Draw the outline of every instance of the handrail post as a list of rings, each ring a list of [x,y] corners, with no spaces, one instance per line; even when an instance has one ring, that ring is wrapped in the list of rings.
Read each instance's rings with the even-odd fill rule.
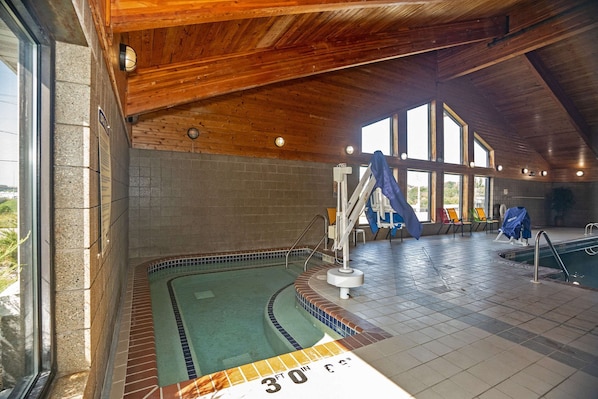
[[[534,283],[539,283],[538,278],[539,255],[539,242],[541,234],[545,232],[541,229],[536,235],[535,241],[534,260],[534,277],[532,281]]]

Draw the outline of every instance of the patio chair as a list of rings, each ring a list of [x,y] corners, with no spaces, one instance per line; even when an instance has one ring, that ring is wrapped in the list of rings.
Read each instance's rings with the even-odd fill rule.
[[[484,208],[479,207],[475,207],[473,215],[474,215],[474,221],[484,225],[483,231],[489,232],[488,231],[488,226],[490,226],[490,231],[494,230],[492,229],[493,225],[496,224],[498,225],[499,221],[498,220],[490,219],[487,218],[485,212]]]
[[[461,228],[461,233],[463,237],[464,226],[469,226],[469,231],[471,236],[473,224],[469,221],[465,221],[460,218],[459,217],[455,208],[439,208],[438,211],[439,220],[441,221],[441,225],[437,233],[438,235],[444,226],[444,225],[448,225],[445,235],[453,227],[453,236],[455,236],[455,231],[459,228]]]
[[[451,222],[453,226],[453,237],[455,234],[455,230],[460,227],[461,229],[461,235],[463,236],[465,226],[469,226],[470,236],[472,233],[472,226],[473,228],[472,222],[464,220],[458,216],[456,208],[448,208],[446,209],[448,217]]]

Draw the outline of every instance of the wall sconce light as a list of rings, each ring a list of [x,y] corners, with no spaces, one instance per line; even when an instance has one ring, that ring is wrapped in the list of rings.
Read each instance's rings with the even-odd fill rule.
[[[541,171],[541,176],[547,176],[548,172],[546,170],[542,170],[544,171]]]
[[[187,136],[191,139],[194,140],[198,138],[200,133],[198,129],[194,127],[190,127],[187,132]]]
[[[121,42],[119,53],[119,66],[121,70],[128,72],[132,72],[136,69],[137,57],[135,50],[131,47],[122,43]]]
[[[499,172],[503,170],[503,166],[501,165],[497,165],[496,169],[498,170],[496,171],[500,171]]]
[[[576,173],[576,174],[578,177],[582,177],[584,174],[585,173],[581,170],[578,170]]]
[[[475,162],[474,161],[470,161],[469,163],[469,167],[472,168],[476,167],[475,166]]]
[[[285,143],[285,141],[283,137],[280,136],[275,139],[275,145],[278,147],[283,147]]]
[[[523,174],[528,174],[529,170],[530,169],[524,168],[521,170],[522,175]]]
[[[406,160],[408,156],[407,153],[404,152],[400,154],[400,158],[403,160]]]
[[[350,145],[346,146],[345,150],[348,155],[352,155],[354,152],[354,147]]]

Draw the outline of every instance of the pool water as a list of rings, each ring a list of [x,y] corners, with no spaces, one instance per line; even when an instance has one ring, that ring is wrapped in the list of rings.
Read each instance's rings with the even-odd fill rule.
[[[579,286],[598,289],[598,239],[589,240],[585,239],[558,244],[554,246],[570,275],[570,282]],[[555,273],[548,277],[558,280],[565,280],[565,276],[549,248],[543,247],[540,253],[539,262],[539,266],[547,267],[556,269]],[[505,258],[524,263],[534,265],[534,249],[529,250],[518,251],[507,254],[502,254]]]
[[[328,338],[335,339],[323,328],[315,328],[319,322],[296,308],[293,283],[304,265],[285,268],[284,264],[273,266],[254,267],[247,269],[191,274],[187,273],[176,277],[171,274],[152,279],[150,284],[157,356],[159,385],[163,386],[268,358],[297,349],[288,343],[276,342],[267,322],[267,306],[273,295],[280,296],[276,312],[282,315],[289,333],[301,347],[309,347]]]

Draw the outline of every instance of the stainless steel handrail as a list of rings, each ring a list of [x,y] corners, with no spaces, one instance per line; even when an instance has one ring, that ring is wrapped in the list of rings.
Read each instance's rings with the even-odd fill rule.
[[[539,241],[541,236],[543,235],[557,262],[561,268],[565,276],[566,281],[569,282],[570,280],[570,276],[568,271],[546,232],[542,230],[536,234],[535,243],[534,268],[534,278],[533,282],[538,284],[538,276],[539,254]]]
[[[325,238],[327,235],[327,228],[328,226],[327,219],[324,215],[320,214],[316,214],[312,219],[308,225],[303,231],[287,252],[285,257],[286,259],[285,264],[285,268],[288,268],[288,258],[290,253],[294,249],[316,221],[318,218],[322,218],[324,221],[324,230]],[[322,240],[320,240],[320,243],[318,246],[320,245]],[[327,250],[327,243],[325,248]],[[315,252],[315,248],[312,253]]]
[[[322,243],[327,237],[327,234],[325,234],[320,240],[319,242],[311,253],[306,260],[304,264],[304,268],[303,269],[305,273],[307,270],[307,265],[309,261],[313,256],[316,252],[319,247]]]
[[[594,222],[592,223],[588,223],[585,227],[584,234],[585,236],[590,235],[592,235],[592,232],[594,227],[598,228],[598,223]]]

